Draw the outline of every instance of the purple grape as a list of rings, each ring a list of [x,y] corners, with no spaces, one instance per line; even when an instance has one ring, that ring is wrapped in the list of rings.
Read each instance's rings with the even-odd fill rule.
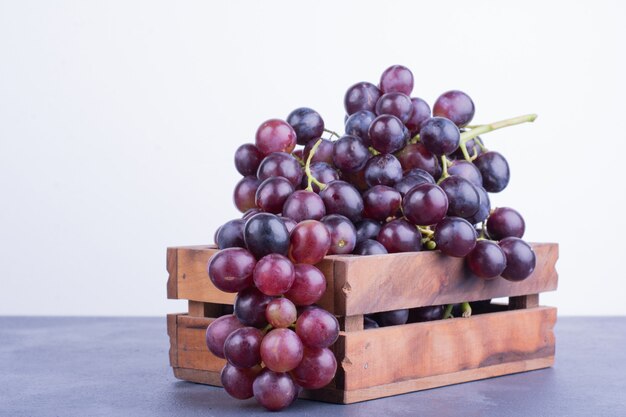
[[[421,250],[421,235],[415,226],[405,220],[397,219],[385,224],[380,231],[377,239],[386,249],[389,253],[408,252],[416,252]]]
[[[291,153],[296,145],[296,133],[288,123],[282,120],[276,119],[270,119],[260,125],[256,133],[256,141],[255,143],[258,149],[264,156],[275,152],[282,152]]]
[[[263,332],[256,328],[252,327],[243,327],[232,332],[226,339],[224,345],[224,353],[225,357],[230,364],[238,368],[253,368],[261,363],[260,347],[263,337]]]
[[[424,145],[428,151],[437,156],[448,155],[452,153],[459,147],[460,141],[460,133],[458,128],[454,123],[447,119],[440,117],[434,117],[425,121],[422,125],[420,131],[420,140]]]
[[[367,163],[365,167],[365,182],[371,187],[378,185],[383,185],[392,186],[403,177],[402,167],[396,156],[389,154],[373,156]]]
[[[320,197],[322,198],[328,214],[340,214],[355,222],[361,219],[363,213],[364,205],[361,195],[352,185],[344,181],[333,181],[327,185],[325,189],[320,192]]]
[[[286,255],[289,244],[289,233],[284,223],[280,218],[273,214],[267,213],[259,213],[250,218],[246,223],[244,229],[244,240],[249,251],[258,259],[272,253]]]
[[[404,171],[409,171],[415,169],[421,169],[427,172],[435,179],[439,178],[441,174],[441,168],[437,157],[428,151],[422,143],[415,144],[410,144],[405,147],[399,152],[396,155],[401,164]]]
[[[270,154],[264,158],[259,166],[257,173],[258,179],[262,181],[271,177],[283,177],[289,180],[294,187],[297,187],[301,182],[303,174],[303,170],[300,164],[295,157],[287,153],[281,152],[276,152]]]
[[[377,241],[372,239],[368,239],[358,244],[355,249],[353,253],[357,255],[365,256],[374,255],[380,255],[389,253],[385,247],[381,243]]]
[[[302,360],[304,351],[304,347],[300,339],[293,330],[283,328],[272,329],[263,339],[260,348],[260,352],[262,360],[266,367],[275,372],[288,372],[294,369]]]
[[[245,242],[243,236],[243,231],[245,223],[245,220],[241,219],[236,219],[227,222],[218,229],[215,240],[219,249],[224,249],[232,247],[236,247],[245,248]]]
[[[295,278],[291,289],[284,295],[297,306],[305,306],[317,303],[325,292],[327,286],[326,279],[322,272],[313,265],[303,264],[297,264],[295,267]]]
[[[434,184],[434,182],[431,183],[429,180],[424,177],[415,175],[408,175],[404,174],[406,175],[396,183],[394,187],[403,197],[413,188],[418,185],[427,183],[430,184]]]
[[[361,110],[374,111],[376,103],[381,95],[381,91],[373,84],[366,82],[360,82],[351,86],[346,92],[344,100],[344,104],[347,114],[351,115]]]
[[[327,213],[323,202],[319,195],[310,191],[300,190],[295,192],[286,199],[282,212],[283,216],[290,218],[298,223],[305,220],[319,220]]]
[[[464,257],[472,251],[476,244],[476,233],[474,228],[467,220],[457,217],[447,217],[436,225],[434,239],[439,250],[446,255],[454,257]]]
[[[428,306],[424,307],[416,308],[410,310],[409,315],[409,322],[424,322],[438,320],[444,319],[443,318],[445,308],[444,306]]]
[[[337,369],[337,362],[333,352],[326,348],[318,349],[305,347],[303,357],[301,362],[291,373],[296,383],[306,389],[319,389],[329,384],[334,377]]]
[[[282,255],[276,254],[269,254],[260,259],[255,266],[253,274],[253,280],[257,289],[266,295],[273,296],[278,296],[283,294],[289,290],[295,278],[295,270],[293,265],[289,259]]]
[[[210,259],[207,266],[208,275],[215,287],[222,291],[232,293],[238,292],[247,288],[252,285],[252,273],[256,265],[256,261],[254,257],[248,250],[241,248],[228,248],[215,253]]]
[[[310,348],[326,348],[333,344],[337,339],[339,334],[339,324],[335,316],[320,308],[314,307],[303,312],[297,320],[296,325],[296,332],[304,345]]]
[[[262,293],[257,289],[253,287],[251,287],[238,293],[234,305],[234,313],[238,320],[247,326],[260,327],[265,327],[268,323],[265,314],[267,306],[273,298]]]
[[[394,116],[390,115],[379,115],[370,125],[368,132],[372,147],[379,152],[383,154],[387,154],[396,152],[400,150],[407,144],[408,138],[408,131],[401,120]]]
[[[391,216],[395,216],[399,211],[402,201],[402,196],[398,191],[390,187],[382,185],[375,185],[363,194],[364,208],[364,217],[372,219],[382,221]]]
[[[345,134],[359,137],[363,142],[363,144],[367,147],[371,146],[371,142],[369,136],[369,128],[372,122],[377,117],[374,112],[366,110],[359,110],[347,118],[345,125]]]
[[[473,118],[475,111],[474,103],[468,95],[461,91],[456,90],[452,90],[442,94],[435,102],[433,110],[433,114],[436,116],[444,117],[450,120],[459,127],[463,127],[470,123]]]
[[[318,146],[315,153],[312,158],[312,163],[319,162],[324,162],[328,164],[333,164],[333,157],[334,143],[328,139],[315,139],[310,141],[306,145],[303,151],[303,162],[307,162],[309,156],[312,149],[316,144],[320,140],[322,141]]]
[[[324,162],[315,162],[310,165],[311,174],[315,179],[323,184],[327,184],[340,178],[339,172],[329,164]],[[301,187],[304,189],[308,186],[308,179],[305,175],[303,178]],[[320,192],[319,186],[312,182],[312,187],[315,194]]]
[[[281,213],[285,202],[290,195],[294,193],[294,187],[289,180],[283,177],[270,177],[262,182],[257,189],[255,198],[257,206],[264,211],[276,214]]]
[[[410,95],[413,89],[414,81],[412,72],[407,68],[401,65],[393,65],[385,70],[381,76],[380,83],[380,87],[383,93],[398,92],[408,95]]]
[[[222,385],[227,393],[231,396],[237,399],[244,400],[253,397],[253,382],[260,373],[262,368],[260,366],[251,368],[237,368],[228,363],[227,363],[221,371],[220,378]]]
[[[331,241],[331,237],[328,228],[321,222],[314,220],[306,220],[301,222],[295,227],[290,236],[289,255],[290,259],[295,263],[317,264],[324,258],[330,249]]]
[[[235,187],[233,195],[233,201],[238,210],[243,213],[248,210],[256,207],[255,200],[255,194],[261,182],[255,177],[251,176],[247,176],[242,178]]]
[[[483,179],[483,186],[487,192],[497,193],[505,189],[509,182],[510,178],[510,172],[508,163],[502,155],[493,151],[489,151],[478,156],[474,161],[475,166],[479,169]]]
[[[490,214],[486,224],[488,236],[495,240],[501,240],[508,237],[513,237],[522,238],[525,231],[525,223],[523,218],[515,209],[504,207],[497,208]]]
[[[480,172],[476,166],[470,162],[463,160],[454,161],[449,167],[448,165],[448,174],[451,176],[458,176],[463,178],[467,180],[477,187],[482,187],[482,176]]]
[[[383,115],[391,115],[396,117],[402,121],[402,123],[407,123],[411,116],[413,110],[411,98],[404,94],[396,92],[388,93],[382,95],[377,102],[376,107],[376,113],[378,116]]]
[[[280,297],[269,302],[266,308],[265,315],[269,325],[275,328],[286,328],[295,323],[297,316],[297,309],[293,302],[284,297]]]
[[[482,222],[487,219],[490,213],[491,208],[490,201],[488,194],[482,187],[476,187],[479,197],[479,207],[477,212],[473,215],[465,219],[472,224],[477,224]]]
[[[504,278],[511,281],[520,281],[529,277],[535,269],[536,263],[536,257],[534,252],[530,245],[521,239],[514,237],[509,237],[500,241],[499,244],[506,256],[506,267],[501,275]]]
[[[476,244],[475,248],[467,255],[466,260],[468,266],[473,273],[479,277],[485,279],[492,279],[502,274],[507,265],[505,252],[494,242],[486,240],[479,240]]]
[[[356,245],[356,230],[354,225],[347,217],[336,214],[331,214],[321,219],[322,223],[326,226],[330,234],[331,242],[330,248],[328,252],[329,255],[336,254],[350,254],[354,249]]]
[[[304,107],[302,107],[291,112],[287,118],[287,122],[292,127],[296,134],[297,140],[297,144],[302,145],[306,145],[310,140],[320,138],[324,131],[324,122],[319,113],[312,109]]]
[[[421,128],[422,123],[431,117],[431,110],[429,106],[426,101],[425,101],[420,98],[415,97],[411,98],[412,110],[408,120],[404,123],[410,132],[412,137],[418,134]]]
[[[293,403],[298,394],[298,389],[289,374],[285,373],[275,373],[265,368],[255,380],[253,384],[253,391],[255,399],[264,407],[271,411],[278,411],[284,409]]]
[[[483,143],[480,137],[476,137],[467,141],[465,144],[469,156],[472,157],[475,155],[479,155],[483,152],[481,147],[479,146],[484,144]],[[464,160],[465,158],[462,151],[460,147],[454,152],[449,156],[452,158],[458,160]]]
[[[409,191],[405,196],[403,200],[403,213],[410,222],[416,225],[426,226],[436,224],[443,220],[448,210],[448,198],[444,190],[435,184],[425,183],[416,186]]]
[[[207,328],[205,340],[207,347],[211,353],[220,358],[225,358],[224,353],[224,343],[227,337],[234,331],[245,326],[233,315],[229,314],[220,317],[212,321]]]
[[[360,170],[363,168],[371,156],[371,154],[366,146],[358,136],[345,135],[334,143],[333,160],[334,165],[343,172],[352,172]]]
[[[364,329],[371,329],[378,328],[380,327],[377,322],[373,319],[367,316],[364,316]]]
[[[236,150],[234,159],[236,168],[239,173],[244,176],[255,176],[260,163],[263,158],[263,155],[255,145],[247,143],[242,145]]]
[[[457,176],[449,176],[440,182],[439,186],[443,189],[447,196],[448,200],[448,216],[452,216],[465,218],[470,218],[478,211],[480,200],[478,192],[473,184],[464,178]]]
[[[370,219],[364,219],[356,223],[356,238],[357,244],[361,243],[369,239],[376,239],[380,230],[381,226],[380,222],[375,221]]]
[[[375,313],[374,320],[378,323],[379,327],[385,327],[397,325],[402,325],[407,323],[409,315],[409,309],[401,309],[399,310],[389,311],[385,312]]]

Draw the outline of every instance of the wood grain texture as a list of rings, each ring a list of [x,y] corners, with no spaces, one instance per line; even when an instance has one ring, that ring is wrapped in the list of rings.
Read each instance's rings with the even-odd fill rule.
[[[177,268],[177,254],[178,250],[175,248],[168,248],[166,258],[166,268],[168,272],[167,291],[167,295],[168,299],[178,299],[178,285],[177,281],[178,277]]]
[[[403,253],[362,257],[354,256],[346,256],[335,259],[335,315],[356,315],[407,308],[482,300],[486,299],[524,295],[556,290],[558,281],[555,265],[558,258],[558,244],[532,244],[538,261],[532,276],[520,282],[512,282],[500,278],[488,281],[476,278],[465,265],[463,259],[449,257],[437,252]]]
[[[177,347],[178,355],[177,366],[182,368],[197,369],[220,372],[226,362],[225,360],[217,357],[210,352],[206,346],[205,336],[207,327],[214,319],[210,318],[194,317],[179,314],[177,322],[178,327],[177,336]]]
[[[407,380],[446,374],[505,363],[549,357],[554,355],[555,345],[553,330],[556,319],[556,308],[539,307],[531,309],[506,311],[473,316],[467,319],[462,318],[404,325],[339,334],[345,349],[340,360],[344,380],[343,389],[347,391],[373,387]]]
[[[178,367],[178,349],[177,330],[178,332],[177,318],[180,314],[167,314],[167,330],[169,338],[170,344],[169,354],[170,366],[174,367]]]

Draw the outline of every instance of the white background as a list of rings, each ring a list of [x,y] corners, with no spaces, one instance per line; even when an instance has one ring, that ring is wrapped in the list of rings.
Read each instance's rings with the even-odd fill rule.
[[[62,2],[0,1],[0,315],[161,315],[184,310],[184,302],[166,300],[165,250],[167,246],[210,243],[216,226],[238,215],[230,197],[238,176],[232,162],[232,153],[241,143],[252,141],[257,125],[271,117],[285,117],[294,108],[307,105],[321,112],[329,128],[342,130],[344,92],[350,84],[363,80],[377,82],[380,72],[393,63],[408,65],[416,76],[414,94],[432,103],[441,92],[454,88],[468,92],[477,104],[475,122],[489,122],[533,111],[540,115],[535,124],[515,127],[484,136],[489,146],[507,156],[513,172],[509,188],[494,198],[495,205],[516,207],[526,218],[528,240],[560,242],[559,291],[542,297],[542,302],[558,306],[562,315],[626,314],[624,261],[626,188],[624,181],[626,90],[624,2],[497,2],[483,1],[427,2],[357,1],[287,2],[216,2],[92,1]]]

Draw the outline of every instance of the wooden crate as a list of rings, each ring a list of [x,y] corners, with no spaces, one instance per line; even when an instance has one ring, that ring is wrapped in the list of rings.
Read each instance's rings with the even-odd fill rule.
[[[448,257],[436,252],[405,253],[362,257],[352,256],[327,256],[318,266],[327,277],[328,287],[319,305],[339,317],[342,331],[333,349],[338,361],[337,375],[331,384],[322,390],[304,391],[301,396],[318,400],[346,404],[414,391],[548,367],[554,363],[555,342],[553,330],[556,320],[556,308],[539,306],[539,293],[556,290],[558,277],[555,267],[558,256],[558,244],[532,244],[537,256],[537,265],[533,274],[522,282],[512,282],[501,279],[486,281],[473,276],[461,259]],[[225,362],[211,354],[205,346],[204,336],[207,325],[227,310],[234,300],[234,294],[223,293],[213,286],[207,275],[206,264],[217,249],[206,246],[169,248],[167,253],[168,285],[168,298],[189,300],[189,313],[168,315],[168,331],[171,343],[170,362],[178,379],[219,386],[219,373]],[[509,297],[508,305],[492,305],[487,312],[469,317],[363,330],[363,315],[381,311],[491,299]]]

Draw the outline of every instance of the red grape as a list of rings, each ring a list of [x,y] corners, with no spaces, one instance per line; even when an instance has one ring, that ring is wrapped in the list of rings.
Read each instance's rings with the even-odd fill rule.
[[[304,190],[300,190],[295,192],[287,198],[283,207],[283,216],[290,218],[298,223],[307,220],[320,220],[326,213],[326,209],[321,197],[317,194],[313,192]]]
[[[331,243],[328,254],[350,254],[353,250],[356,244],[356,229],[352,222],[344,216],[335,214],[331,214],[322,218],[322,222],[327,228],[330,234]]]
[[[450,120],[440,117],[434,117],[425,121],[422,125],[420,131],[420,140],[431,153],[438,156],[451,154],[459,147],[460,141],[460,133],[458,127]]]
[[[219,290],[232,293],[240,291],[249,287],[252,283],[252,273],[255,267],[256,262],[254,256],[244,248],[229,248],[218,252],[212,256],[208,263],[207,268],[208,274],[211,281]]]
[[[325,348],[330,346],[337,340],[339,332],[339,324],[335,316],[320,308],[314,307],[303,312],[297,320],[296,325],[296,332],[305,346],[315,348]]]
[[[502,274],[507,265],[505,252],[494,242],[486,240],[479,240],[476,244],[475,248],[467,255],[466,260],[468,266],[473,273],[479,277],[486,279],[492,279]]]
[[[449,119],[459,127],[462,127],[470,123],[473,118],[475,110],[474,103],[468,95],[461,91],[456,90],[452,90],[442,94],[436,101],[434,105],[433,112],[434,116],[440,116]]]
[[[447,215],[454,216],[465,218],[471,218],[479,209],[480,198],[475,186],[467,180],[458,176],[449,176],[440,182],[439,186],[443,189],[447,196],[448,200],[448,210]]]
[[[464,257],[472,251],[476,244],[476,233],[474,228],[467,220],[457,217],[447,217],[436,225],[434,237],[437,247],[443,253],[449,256],[456,257]]]
[[[293,264],[285,256],[277,254],[269,254],[259,260],[254,268],[253,277],[254,283],[258,290],[266,295],[273,296],[282,295],[290,289],[295,277],[295,272]]]
[[[311,160],[311,163],[318,162],[325,162],[329,164],[333,164],[333,157],[334,143],[327,139],[322,139],[316,150]],[[308,142],[305,147],[303,151],[303,162],[307,162],[311,151],[313,147],[320,139],[315,139]]]
[[[256,192],[261,182],[255,176],[246,176],[239,181],[235,187],[233,196],[233,200],[237,209],[243,213],[252,208],[256,208],[255,197]]]
[[[234,159],[237,171],[244,176],[255,176],[260,163],[263,158],[263,155],[254,144],[243,144],[236,150]]]
[[[230,364],[238,368],[251,368],[261,364],[260,348],[263,337],[263,332],[257,328],[251,327],[243,327],[232,332],[226,339],[224,345],[224,356]]]
[[[326,348],[313,348],[305,347],[303,357],[301,362],[291,373],[296,383],[306,389],[318,389],[328,385],[335,375],[337,368],[337,362],[333,352]]]
[[[448,209],[448,199],[446,194],[443,189],[436,185],[428,183],[423,183],[414,187],[405,195],[402,205],[404,214],[409,221],[416,225],[426,226],[438,223],[445,217]]]
[[[345,131],[346,135],[351,135],[359,137],[364,142],[362,143],[368,148],[371,144],[368,131],[373,120],[377,117],[376,114],[371,111],[365,110],[359,110],[347,118],[345,125]]]
[[[409,144],[396,154],[396,156],[400,162],[403,169],[406,172],[416,168],[422,169],[436,179],[440,177],[441,173],[441,168],[437,157],[428,151],[422,142],[415,144]]]
[[[397,92],[403,93],[409,96],[413,90],[414,80],[412,72],[404,66],[400,65],[393,65],[385,70],[381,76],[380,83],[380,88],[384,93]]]
[[[372,147],[379,152],[384,154],[393,153],[400,150],[407,144],[408,136],[408,131],[401,120],[392,115],[383,114],[377,117],[371,124],[368,133]]]
[[[257,288],[251,287],[238,293],[234,305],[234,313],[239,321],[248,326],[259,327],[263,327],[268,324],[265,313],[267,306],[273,299],[273,297],[262,294]]]
[[[292,127],[285,121],[277,119],[270,119],[260,125],[256,133],[256,146],[262,154],[267,155],[273,152],[284,152],[288,153],[292,152],[296,144],[296,133]]]
[[[451,176],[458,176],[463,178],[467,180],[477,187],[482,187],[482,176],[480,172],[475,165],[470,162],[463,160],[454,161],[449,167],[448,165],[448,174]]]
[[[528,243],[516,237],[509,237],[500,241],[499,244],[506,256],[506,267],[502,273],[501,276],[510,281],[520,281],[529,277],[535,269],[536,263],[536,257],[534,252]]]
[[[304,306],[313,304],[318,302],[326,290],[327,285],[325,277],[321,271],[313,265],[305,264],[295,264],[295,278],[292,286],[285,296],[298,306]]]
[[[298,389],[289,374],[283,373],[276,373],[265,368],[255,380],[253,384],[253,391],[255,399],[264,407],[271,411],[278,411],[283,409],[290,405],[295,399],[298,393]]]
[[[234,331],[245,326],[233,315],[229,314],[220,317],[212,321],[207,328],[205,338],[207,347],[211,353],[220,358],[225,358],[224,353],[224,343],[227,337]]]
[[[394,155],[389,154],[375,156],[369,160],[365,167],[365,179],[368,185],[372,187],[379,184],[383,185],[392,186],[402,178],[402,168],[400,163]]]
[[[364,208],[364,217],[372,219],[382,221],[391,216],[395,216],[399,211],[402,201],[402,197],[400,193],[393,188],[383,185],[375,185],[363,194]]]
[[[324,122],[319,113],[312,109],[304,107],[302,107],[291,112],[287,118],[287,123],[289,123],[295,132],[297,137],[297,143],[301,145],[305,145],[312,139],[320,138],[324,131]]]
[[[294,331],[284,328],[277,328],[266,334],[261,343],[260,351],[262,360],[266,367],[275,372],[288,372],[295,368],[301,362],[303,355],[303,345],[299,337]]]
[[[222,385],[227,393],[234,398],[242,400],[250,398],[253,396],[253,382],[260,373],[262,369],[259,365],[251,368],[238,368],[227,363],[221,371],[220,378]]]
[[[360,82],[351,86],[347,91],[344,98],[344,104],[347,114],[350,115],[358,111],[363,110],[374,111],[376,103],[381,95],[380,90],[373,84],[366,82]]]
[[[328,252],[331,243],[329,231],[323,223],[315,220],[307,220],[301,222],[295,227],[290,236],[289,257],[296,263],[300,263],[315,264],[321,261]]]
[[[258,169],[257,174],[258,179],[261,181],[271,177],[283,177],[289,180],[294,187],[296,187],[301,183],[304,172],[298,160],[290,154],[282,152],[275,152],[266,156],[261,162]]]
[[[284,204],[287,198],[294,192],[294,188],[290,181],[283,177],[270,177],[262,182],[257,189],[255,197],[256,205],[264,211],[276,214],[281,213]]]
[[[352,172],[360,170],[365,166],[371,155],[367,147],[358,136],[345,135],[334,143],[333,160],[334,165],[343,172]]]
[[[508,237],[513,237],[522,238],[525,231],[525,223],[523,218],[515,209],[504,207],[496,208],[489,216],[486,224],[489,237],[495,240],[501,240]]]
[[[219,249],[224,249],[232,247],[238,247],[245,248],[245,243],[243,235],[243,231],[245,223],[245,220],[241,219],[235,219],[226,223],[219,228],[215,238],[216,243]]]
[[[364,207],[361,195],[354,186],[344,181],[333,181],[327,185],[325,189],[320,192],[320,197],[322,198],[328,214],[341,214],[354,222],[361,219]]]
[[[377,239],[386,249],[389,253],[408,252],[416,252],[421,250],[421,235],[415,226],[405,220],[397,219],[383,225],[380,231]]]
[[[422,123],[428,119],[431,115],[431,110],[429,105],[422,98],[413,97],[411,100],[412,106],[412,110],[408,120],[404,123],[409,130],[412,137],[419,133]]]
[[[273,328],[286,328],[295,323],[297,316],[297,312],[295,304],[287,298],[282,297],[273,300],[267,305],[265,314],[268,322]]]
[[[405,123],[410,119],[413,109],[411,98],[404,94],[396,92],[390,92],[382,95],[377,102],[375,110],[377,115],[383,115],[383,114],[395,116],[403,122],[401,123]]]

